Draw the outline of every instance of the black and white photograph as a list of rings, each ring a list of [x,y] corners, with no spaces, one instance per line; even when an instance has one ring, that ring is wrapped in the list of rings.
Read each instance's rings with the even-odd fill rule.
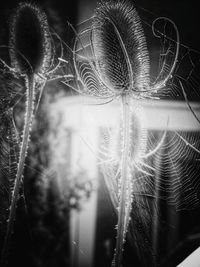
[[[200,267],[200,29],[200,19],[198,1],[174,0],[163,1],[149,0],[2,0],[0,11],[0,267]]]

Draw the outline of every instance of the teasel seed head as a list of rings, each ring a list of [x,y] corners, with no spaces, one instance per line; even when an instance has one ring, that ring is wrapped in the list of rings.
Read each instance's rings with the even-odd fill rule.
[[[133,5],[127,1],[123,0],[104,1],[100,2],[95,12],[92,31],[92,40],[94,56],[97,70],[102,80],[110,87],[116,90],[131,90],[138,91],[148,87],[149,85],[149,59],[145,37],[139,16]]]
[[[36,74],[39,73],[43,74],[48,70],[51,63],[52,54],[51,39],[47,19],[45,13],[37,6],[33,4],[24,2],[20,3],[15,11],[10,18],[10,28],[9,49],[12,67],[19,73],[28,75],[32,73]]]

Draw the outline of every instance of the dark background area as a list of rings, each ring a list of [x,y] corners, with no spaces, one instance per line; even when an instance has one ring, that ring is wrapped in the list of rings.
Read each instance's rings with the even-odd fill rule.
[[[155,16],[164,16],[168,17],[173,20],[176,24],[180,32],[181,40],[186,45],[198,50],[200,45],[200,37],[198,33],[198,28],[200,20],[199,15],[198,1],[174,0],[163,1],[157,0],[136,0],[132,1],[138,8],[140,14],[140,8],[145,8],[148,12],[152,12]],[[80,3],[88,5],[89,1],[93,7],[95,1],[91,0],[75,0],[71,1],[67,0],[39,0],[34,1],[30,1],[39,4],[46,10],[50,9],[51,15],[58,15],[60,22],[66,25],[66,21],[70,21],[73,25],[76,21],[77,17],[78,4]],[[17,0],[11,0],[5,1],[1,1],[0,19],[1,27],[1,32],[7,28],[4,29],[10,13],[13,8],[21,1]]]
[[[155,14],[155,17],[164,16],[169,18],[174,21],[177,26],[179,30],[181,42],[190,47],[194,49],[199,49],[200,41],[200,37],[197,33],[200,20],[199,16],[198,7],[198,2],[193,0],[192,1],[180,0],[173,0],[165,1],[153,0],[149,1],[145,0],[137,0],[133,2],[135,2],[138,7],[144,8],[151,12]],[[139,11],[140,13],[140,8]]]

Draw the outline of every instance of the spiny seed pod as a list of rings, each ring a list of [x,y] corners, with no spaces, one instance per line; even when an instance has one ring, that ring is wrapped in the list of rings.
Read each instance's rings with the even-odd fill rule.
[[[10,19],[10,37],[9,39],[10,55],[12,67],[14,67],[16,71],[22,74],[35,73],[45,73],[48,68],[49,68],[51,60],[51,42],[48,24],[47,19],[45,13],[41,11],[38,7],[29,3],[21,2]]]
[[[97,69],[102,80],[110,87],[117,90],[128,90],[139,91],[149,86],[149,59],[146,45],[146,41],[138,14],[132,4],[126,1],[118,1],[108,1],[100,2],[96,10],[93,23],[92,40],[95,59]]]

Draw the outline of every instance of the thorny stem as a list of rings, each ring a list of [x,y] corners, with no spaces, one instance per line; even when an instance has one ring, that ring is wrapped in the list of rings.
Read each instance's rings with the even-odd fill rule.
[[[7,228],[3,246],[1,258],[1,262],[0,266],[5,267],[7,264],[9,249],[14,223],[19,192],[20,186],[22,181],[23,173],[25,162],[28,146],[33,114],[34,104],[35,91],[34,74],[33,74],[28,77],[27,78],[26,83],[27,81],[26,87],[27,85],[26,96],[26,111],[24,121],[24,127],[23,131],[22,140],[19,157],[17,172],[15,179],[15,183],[14,188],[12,194],[10,207],[9,211],[9,215],[7,223]]]
[[[128,176],[128,164],[129,150],[130,128],[130,109],[129,96],[126,92],[122,95],[123,115],[123,131],[122,158],[121,175],[121,179],[119,191],[120,196],[119,205],[118,215],[117,234],[116,249],[114,259],[112,265],[112,266],[116,267],[120,267],[122,263],[123,246],[126,232],[127,222],[127,191],[129,191]]]

